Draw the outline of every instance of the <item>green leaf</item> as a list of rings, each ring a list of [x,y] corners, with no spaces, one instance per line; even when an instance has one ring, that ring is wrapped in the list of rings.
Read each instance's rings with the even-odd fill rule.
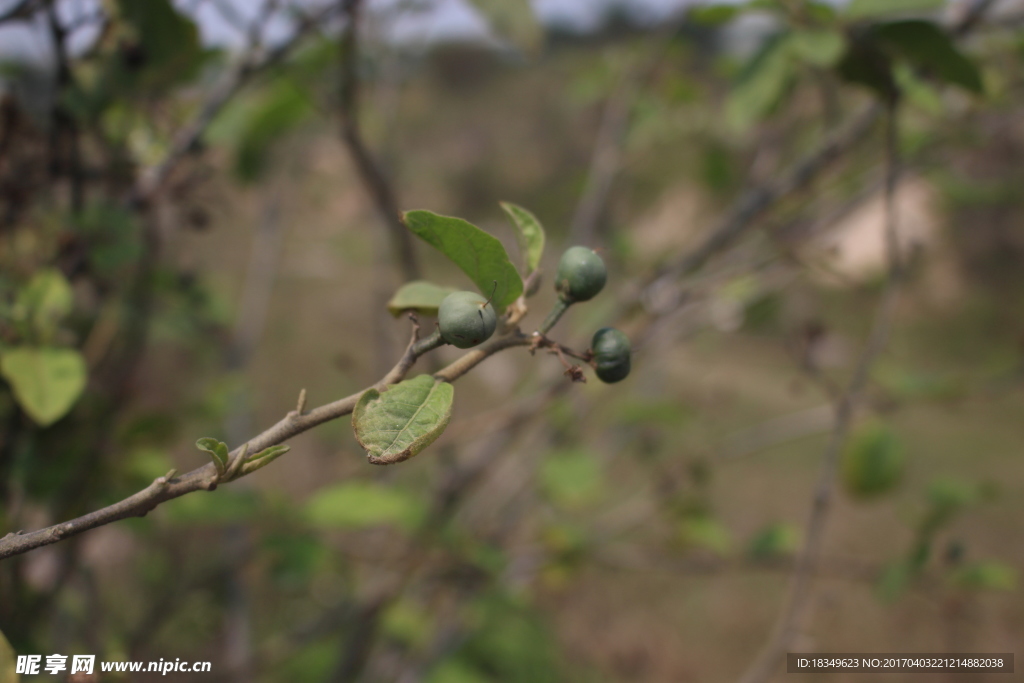
[[[258,461],[271,461],[282,455],[290,450],[290,446],[281,444],[269,447],[261,451],[255,455],[248,458],[249,463],[254,463]]]
[[[134,33],[137,67],[126,67],[125,75],[130,81],[141,77],[141,81],[153,88],[164,87],[186,80],[196,74],[203,58],[198,29],[193,21],[175,9],[170,0],[117,0],[117,9],[126,26],[130,27]],[[125,57],[118,57],[123,62]]]
[[[61,321],[71,312],[73,303],[73,294],[70,286],[63,274],[57,269],[47,268],[35,272],[29,282],[18,293],[17,307],[26,316],[33,331],[41,341],[49,341]]]
[[[863,427],[852,436],[843,458],[843,483],[848,493],[855,498],[867,499],[879,496],[893,489],[899,482],[903,474],[904,462],[903,448],[895,434],[884,425],[872,423]]]
[[[979,68],[957,48],[951,36],[933,22],[921,20],[907,20],[882,24],[875,29],[876,38],[892,52],[903,57],[914,66],[933,75],[943,81],[957,85],[971,92],[978,94],[983,93],[983,84]]]
[[[880,600],[887,603],[895,602],[906,590],[914,577],[914,573],[911,567],[905,561],[897,561],[884,568],[876,584],[876,591]]]
[[[686,19],[692,22],[708,26],[717,26],[730,22],[738,15],[742,8],[735,5],[719,5],[711,5],[695,6],[690,9]]]
[[[282,455],[290,450],[290,446],[286,445],[277,445],[266,448],[253,456],[248,457],[246,462],[241,466],[241,474],[249,474],[269,464]]]
[[[844,14],[845,18],[852,20],[866,19],[901,13],[920,12],[929,12],[942,9],[947,0],[851,0]]]
[[[500,313],[523,293],[523,283],[517,270],[510,260],[501,242],[482,230],[462,219],[438,215],[428,211],[418,210],[404,213],[404,222],[410,230],[443,253],[465,273],[485,296],[490,296],[496,281],[497,285],[492,302],[496,310]]]
[[[496,35],[528,53],[536,53],[539,49],[545,34],[528,0],[469,0],[472,4],[483,16]]]
[[[272,148],[286,133],[305,120],[313,111],[308,98],[294,85],[283,79],[261,102],[248,108],[246,119],[238,131],[235,150],[234,171],[242,182],[252,182],[261,178],[267,168]]]
[[[396,318],[406,311],[413,310],[419,314],[436,317],[440,304],[446,296],[457,290],[453,288],[440,286],[430,282],[421,280],[416,280],[402,285],[387,304],[388,311]]]
[[[937,116],[943,112],[943,103],[939,94],[931,84],[919,77],[905,64],[899,64],[894,70],[895,80],[900,90],[905,96],[907,101],[916,106],[929,115]],[[947,397],[950,393],[957,394],[962,393],[956,382],[943,377],[945,381],[929,378],[936,381],[926,383],[926,397],[936,396]],[[913,390],[923,389],[919,384],[914,383]]]
[[[580,506],[593,501],[599,496],[603,487],[603,470],[595,455],[587,450],[578,449],[549,454],[543,461],[540,471],[540,478],[543,489],[548,497],[555,502],[568,507]]]
[[[848,45],[845,53],[836,68],[838,75],[847,82],[862,85],[872,90],[887,101],[891,101],[898,92],[894,81],[892,60],[888,54],[879,48],[871,33],[855,35]]]
[[[955,584],[968,589],[1011,591],[1016,588],[1018,577],[1017,571],[1012,567],[997,561],[982,561],[958,570],[953,574],[952,580]]]
[[[12,387],[17,402],[38,425],[46,427],[67,414],[86,386],[87,371],[85,363],[79,351],[71,349],[20,347],[4,351],[0,361],[0,372]]]
[[[794,74],[793,64],[789,55],[787,44],[789,38],[789,34],[778,34],[768,39],[759,51],[746,66],[741,74],[736,86],[730,94],[725,104],[725,114],[728,125],[737,130],[743,131],[765,116],[776,105],[791,82]]]
[[[411,648],[423,647],[428,644],[433,633],[433,620],[430,613],[406,598],[394,603],[386,612],[383,618],[381,626],[383,631],[391,638]]]
[[[395,525],[408,529],[413,528],[422,516],[422,509],[414,499],[396,490],[368,481],[353,481],[322,489],[315,493],[305,506],[305,513],[310,522],[317,526],[331,528],[361,528],[379,525]]]
[[[267,510],[267,500],[259,492],[248,489],[231,488],[218,489],[214,495],[202,495],[206,492],[199,492],[195,495],[182,496],[168,504],[166,513],[168,520],[174,524],[193,525],[219,525],[254,521],[263,512]]]
[[[788,42],[788,46],[794,56],[805,62],[820,67],[830,67],[837,63],[844,51],[845,42],[842,35],[836,31],[822,30],[800,30],[791,34]]]
[[[391,464],[403,461],[414,456],[439,437],[450,421],[454,389],[450,383],[437,380],[429,375],[421,375],[413,379],[400,382],[382,393],[371,387],[361,396],[353,412],[352,422],[356,439],[367,452],[368,460],[374,464]]]
[[[209,454],[216,467],[218,474],[223,474],[226,470],[229,458],[229,449],[225,443],[210,437],[204,437],[197,440],[196,447],[200,450]]]
[[[791,554],[797,549],[799,541],[799,530],[791,524],[778,523],[767,526],[757,533],[751,540],[748,547],[749,556],[758,560],[772,559]]]
[[[682,520],[679,527],[680,538],[685,545],[707,549],[721,555],[727,555],[732,545],[732,536],[728,529],[715,519],[707,516],[691,516]]]
[[[500,206],[507,214],[516,230],[519,247],[524,261],[527,274],[537,270],[542,259],[545,243],[545,232],[542,225],[532,213],[523,208],[508,202],[500,202]]]
[[[16,654],[8,641],[2,632],[0,632],[0,683],[18,683],[20,677],[16,672]]]

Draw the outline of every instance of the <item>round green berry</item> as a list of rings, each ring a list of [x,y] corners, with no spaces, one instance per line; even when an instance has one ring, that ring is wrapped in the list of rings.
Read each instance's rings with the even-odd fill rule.
[[[573,246],[566,250],[560,261],[556,276],[555,285],[561,299],[567,303],[587,301],[597,295],[604,287],[607,277],[607,269],[601,257],[591,249],[581,246]]]
[[[606,383],[614,383],[625,379],[629,374],[631,367],[631,344],[629,339],[624,333],[614,328],[606,327],[597,331],[593,337],[591,347],[594,357],[596,373],[599,379]]]
[[[447,343],[462,349],[473,347],[485,341],[493,335],[497,324],[497,316],[493,307],[484,296],[472,291],[460,291],[449,294],[440,304],[438,318],[440,334]]]

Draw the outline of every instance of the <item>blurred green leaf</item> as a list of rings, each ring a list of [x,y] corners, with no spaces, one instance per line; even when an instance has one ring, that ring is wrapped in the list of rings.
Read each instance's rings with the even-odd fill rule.
[[[527,274],[537,270],[539,266],[543,255],[545,244],[545,232],[540,222],[532,213],[525,209],[509,202],[501,202],[500,205],[507,214],[516,230],[517,238],[521,254],[524,261]]]
[[[134,42],[122,43],[118,58],[123,66],[125,76],[138,74],[145,85],[153,88],[164,87],[189,79],[196,74],[204,56],[199,40],[198,28],[190,18],[177,11],[170,0],[116,0],[119,16],[134,30]]]
[[[442,216],[428,211],[418,210],[404,213],[404,222],[410,230],[443,253],[471,279],[485,296],[489,297],[494,289],[493,304],[496,310],[500,313],[523,293],[523,282],[517,270],[510,260],[501,242],[479,228],[459,218]],[[495,281],[498,287],[494,291]]]
[[[314,494],[305,507],[306,516],[312,524],[322,527],[355,529],[381,525],[395,525],[405,529],[412,529],[422,516],[421,506],[408,495],[376,483],[365,481],[353,481],[322,489]]]
[[[495,680],[487,676],[466,662],[453,658],[441,662],[432,670],[427,678],[427,683],[491,683]]]
[[[845,18],[852,20],[868,19],[901,13],[918,12],[928,12],[941,10],[945,4],[946,0],[851,0],[844,13]]]
[[[733,5],[718,4],[716,5],[702,5],[691,7],[688,12],[687,19],[692,22],[708,26],[718,26],[732,21],[742,10],[741,6]]]
[[[387,304],[388,311],[396,318],[406,311],[413,310],[422,315],[437,317],[439,305],[447,295],[455,291],[455,288],[441,286],[427,281],[417,280],[402,285]]]
[[[736,85],[730,94],[725,105],[725,114],[728,125],[737,130],[744,131],[768,114],[776,105],[789,86],[795,74],[794,67],[788,51],[789,34],[780,33],[769,38],[742,71]]]
[[[975,63],[960,51],[949,34],[933,22],[921,20],[907,20],[882,24],[875,28],[875,36],[885,47],[904,58],[913,66],[946,82],[957,85],[975,94],[983,93],[983,85],[980,71]]]
[[[935,116],[940,115],[943,111],[943,103],[940,95],[932,85],[916,75],[907,64],[898,64],[894,70],[895,82],[909,103],[917,107],[926,113]]]
[[[287,588],[306,590],[317,569],[329,556],[328,548],[312,533],[305,533],[292,529],[288,529],[268,534],[263,540],[262,547],[269,564],[270,574],[274,582]]]
[[[260,179],[268,167],[272,147],[288,132],[307,119],[313,110],[307,97],[294,85],[286,80],[280,80],[258,104],[250,105],[243,122],[236,132],[234,169],[237,176],[242,182],[253,182]]]
[[[836,31],[804,29],[792,32],[788,40],[788,47],[795,56],[806,63],[825,68],[833,66],[843,54],[845,43],[843,36]]]
[[[732,548],[733,542],[732,535],[726,527],[713,517],[702,515],[697,516],[687,516],[679,523],[679,536],[684,546],[701,548],[709,550],[721,555],[727,555]]]
[[[694,416],[691,407],[672,399],[645,398],[630,396],[620,402],[615,412],[616,419],[623,425],[654,425],[678,427],[684,427],[689,424]]]
[[[791,554],[798,548],[800,532],[793,524],[777,523],[766,527],[753,536],[748,546],[748,555],[752,558],[758,560],[773,559]]]
[[[847,82],[863,86],[873,91],[886,101],[890,101],[896,97],[897,90],[893,75],[893,65],[890,56],[879,47],[872,32],[854,34],[847,46],[846,51],[836,67],[837,74]]]
[[[220,525],[254,521],[266,508],[266,502],[260,492],[234,487],[222,487],[211,493],[202,492],[180,497],[166,504],[166,514],[169,521],[174,524],[191,525]]]
[[[410,648],[419,648],[428,644],[432,633],[433,621],[429,613],[409,599],[396,601],[385,613],[382,620],[382,630],[393,639]]]
[[[881,574],[876,585],[876,591],[879,599],[886,603],[895,602],[907,589],[913,577],[913,571],[907,563],[900,561],[888,565]]]
[[[359,398],[352,415],[352,422],[356,438],[373,464],[390,464],[403,461],[416,455],[440,436],[450,421],[454,390],[452,384],[434,379],[432,375],[422,375],[398,383],[382,393],[372,387]]]
[[[11,386],[18,403],[38,425],[45,427],[55,422],[66,414],[78,399],[86,385],[87,373],[85,362],[78,351],[70,349],[19,347],[3,351],[0,357],[0,372]]]
[[[210,437],[204,437],[196,440],[196,448],[209,454],[217,470],[218,474],[223,474],[226,470],[229,458],[229,449],[225,443]]]
[[[16,672],[16,654],[8,641],[2,632],[0,632],[0,683],[19,683],[20,677]]]
[[[480,12],[496,35],[529,54],[535,54],[542,45],[544,31],[528,0],[470,0],[471,4]]]
[[[879,496],[893,489],[899,482],[902,476],[904,465],[904,455],[902,446],[894,433],[885,425],[877,423],[870,423],[858,429],[852,436],[843,457],[842,468],[844,488],[852,497],[863,499],[867,499]]]
[[[506,683],[559,683],[567,680],[566,672],[561,670],[554,638],[539,615],[527,606],[504,595],[491,593],[474,602],[474,628],[460,652],[460,658],[476,670],[486,672],[492,679]]]
[[[550,454],[543,460],[539,473],[542,487],[546,495],[556,503],[570,507],[580,506],[593,501],[600,495],[603,487],[603,470],[595,455],[584,449],[557,451]]]
[[[979,590],[1011,591],[1016,589],[1018,580],[1018,573],[1015,568],[1001,562],[991,560],[976,563],[959,569],[953,573],[952,578],[953,583],[964,588]]]
[[[30,280],[18,293],[17,306],[27,318],[37,339],[45,343],[49,342],[61,321],[72,311],[73,295],[71,287],[62,273],[58,269],[46,268],[35,272]]]

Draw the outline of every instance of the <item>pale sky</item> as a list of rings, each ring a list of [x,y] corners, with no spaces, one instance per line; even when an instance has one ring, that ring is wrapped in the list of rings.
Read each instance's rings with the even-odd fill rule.
[[[389,28],[393,36],[401,40],[432,41],[456,38],[476,38],[487,36],[487,24],[466,0],[368,0],[368,9],[373,12],[390,14],[394,17]],[[686,5],[705,0],[530,0],[537,17],[545,24],[566,26],[581,31],[596,28],[609,6],[623,6],[639,20],[655,22]],[[233,24],[246,23],[254,17],[263,3],[257,0],[172,0],[179,9],[197,17],[204,44],[212,46],[238,46],[244,44],[244,36]],[[42,60],[47,59],[49,47],[44,24],[40,22],[35,26],[19,22],[0,26],[0,57],[21,56]],[[66,24],[97,12],[101,0],[58,0],[58,13]],[[270,42],[288,35],[290,24],[286,17],[281,16],[268,27],[267,37]],[[85,27],[72,35],[72,49],[88,45],[96,33]],[[325,4],[325,0],[292,0],[293,5],[316,6]],[[0,0],[0,13],[13,6],[18,0]]]

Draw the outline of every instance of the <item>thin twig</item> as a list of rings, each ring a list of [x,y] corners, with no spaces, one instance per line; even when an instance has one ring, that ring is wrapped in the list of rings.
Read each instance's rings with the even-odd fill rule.
[[[306,36],[315,31],[336,11],[334,7],[328,7],[302,18],[290,39],[272,50],[265,50],[260,39],[249,45],[245,53],[237,64],[210,93],[192,120],[181,128],[174,137],[169,150],[161,162],[141,175],[132,195],[133,204],[145,205],[163,188],[172,173],[186,156],[194,150],[214,118],[252,76],[284,60]],[[259,36],[261,28],[251,32],[251,36]]]
[[[359,49],[359,24],[362,7],[362,0],[340,0],[341,10],[347,20],[340,44],[340,58],[341,78],[339,98],[339,114],[341,121],[341,136],[353,159],[360,179],[373,200],[380,219],[387,229],[403,278],[407,281],[419,279],[420,271],[411,235],[403,223],[396,195],[391,183],[373,156],[365,142],[359,120],[359,82],[358,71]]]
[[[177,477],[160,477],[144,489],[116,503],[71,520],[29,533],[10,533],[0,539],[0,560],[60,541],[88,530],[130,517],[143,516],[164,502],[200,490],[213,491],[222,480],[212,462]],[[349,396],[302,413],[291,411],[277,423],[232,451],[230,455],[236,459],[245,448],[253,455],[326,422],[351,413],[363,391]],[[491,355],[509,348],[529,346],[532,338],[516,331],[510,335],[492,340],[474,349],[436,373],[435,377],[443,381],[453,382]],[[391,385],[400,381],[411,367],[408,351],[386,378]]]

